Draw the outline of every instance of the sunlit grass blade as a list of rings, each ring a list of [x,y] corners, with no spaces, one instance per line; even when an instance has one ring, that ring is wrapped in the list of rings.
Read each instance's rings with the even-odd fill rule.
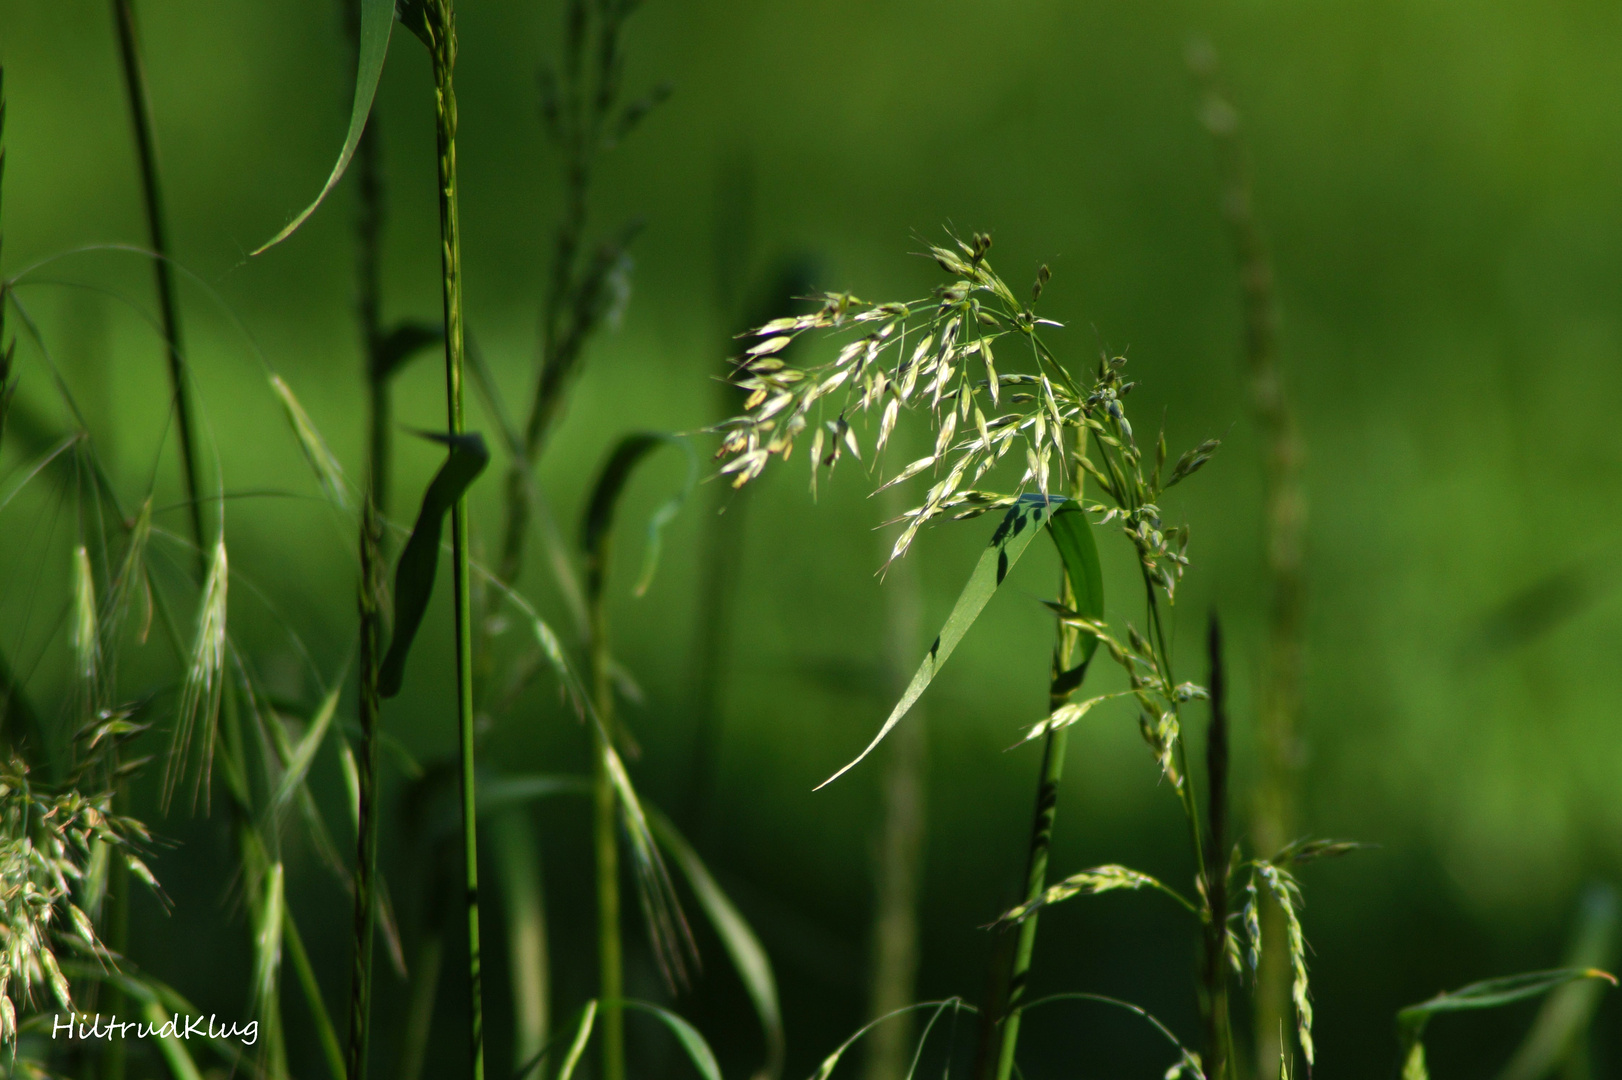
[[[251,254],[258,255],[287,238],[307,220],[336,186],[347,168],[361,139],[372,105],[386,56],[395,15],[395,0],[362,0],[357,72],[354,97],[345,140],[335,165],[322,189],[311,204],[293,218],[282,230]]]
[[[229,572],[226,546],[222,535],[216,542],[201,596],[196,636],[176,716],[175,728],[163,781],[163,804],[166,808],[186,767],[196,729],[202,727],[199,779],[206,792],[213,746],[214,732],[223,690]]]
[[[303,736],[296,746],[270,799],[268,811],[274,819],[284,813],[292,799],[303,785],[316,755],[330,728],[338,705],[343,683],[342,675],[334,681],[334,687],[320,703],[311,719]]]
[[[521,809],[488,819],[487,829],[493,844],[492,854],[503,894],[512,989],[514,1038],[513,1061],[523,1063],[540,1056],[547,1042],[550,1001],[550,969],[542,875],[536,838],[526,810]]]
[[[1175,890],[1150,875],[1118,865],[1111,864],[1092,868],[1070,876],[1045,890],[1038,899],[1017,906],[1004,913],[999,919],[999,923],[1010,923],[1022,921],[1038,909],[1081,895],[1094,895],[1117,890],[1138,890],[1146,888],[1166,894],[1190,912],[1197,914],[1198,910],[1194,903]]]
[[[919,1002],[892,1011],[865,1024],[843,1042],[821,1062],[810,1080],[828,1080],[838,1066],[845,1053],[863,1037],[880,1025],[902,1015],[926,1009],[943,1009],[949,1007],[958,1010],[973,1012],[979,1011],[959,998],[954,997],[949,999]]]
[[[148,1025],[160,1032],[158,1039],[158,1048],[175,1080],[204,1080],[181,1037],[175,1033],[174,1017],[166,1013],[162,1004],[154,999],[148,1001],[143,1010]]]
[[[780,1073],[783,1062],[785,1036],[776,982],[769,957],[751,927],[717,883],[697,853],[664,815],[652,810],[649,817],[655,837],[673,859],[692,889],[702,909],[719,936],[751,1000],[761,1025],[766,1047],[766,1061],[760,1075],[770,1080]]]
[[[577,1027],[576,1033],[555,1080],[571,1080],[592,1034],[598,1009],[598,1002],[594,999],[587,1002]]]
[[[1498,1080],[1543,1080],[1573,1055],[1582,1052],[1585,1033],[1593,1022],[1604,988],[1599,982],[1584,980],[1554,989],[1543,1003],[1524,1041]],[[1597,884],[1586,889],[1581,899],[1578,915],[1566,956],[1567,967],[1612,967],[1617,958],[1619,921],[1622,917],[1622,898],[1613,884]]]
[[[93,695],[100,663],[101,649],[94,580],[88,551],[85,545],[81,544],[75,548],[73,557],[74,601],[73,645],[78,676]]]
[[[1039,495],[1021,497],[1010,509],[994,533],[987,549],[981,556],[940,632],[901,699],[895,706],[878,733],[860,754],[817,787],[825,787],[863,761],[897,725],[927,688],[1035,536],[1066,501]]]
[[[341,466],[289,386],[278,373],[270,376],[270,384],[299,443],[302,452],[329,498],[340,508],[348,509],[348,483]]]
[[[622,1004],[626,1007],[658,1018],[676,1037],[689,1058],[704,1080],[721,1080],[721,1074],[713,1052],[701,1033],[688,1021],[667,1009],[647,1002],[626,999]]]
[[[1603,980],[1616,986],[1618,980],[1610,973],[1594,968],[1561,968],[1479,981],[1453,991],[1443,992],[1428,1000],[1400,1010],[1397,1015],[1398,1036],[1402,1051],[1402,1080],[1429,1080],[1422,1039],[1429,1020],[1441,1013],[1496,1008],[1527,1000],[1580,980]]]

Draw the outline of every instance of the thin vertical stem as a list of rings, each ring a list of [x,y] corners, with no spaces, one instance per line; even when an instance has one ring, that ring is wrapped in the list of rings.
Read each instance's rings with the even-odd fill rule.
[[[920,707],[913,707],[907,722],[893,733],[884,778],[875,911],[872,932],[872,968],[868,1014],[870,1019],[895,1013],[913,1002],[919,947],[918,905],[927,820],[925,796],[926,719]],[[904,692],[920,650],[922,600],[915,556],[891,563],[885,590],[885,667],[892,700]],[[865,1065],[866,1080],[901,1080],[906,1075],[913,1042],[913,1015],[907,1012],[878,1027],[872,1034]],[[897,518],[907,509],[898,487],[883,492],[885,518]]]
[[[1046,877],[1057,805],[1057,797],[1067,745],[1068,727],[1047,731],[1044,740],[1037,798],[1028,854],[1023,903],[1038,901],[1046,885]],[[1003,1009],[996,1063],[996,1080],[1011,1080],[1022,1014],[1021,1007],[1034,954],[1038,917],[1034,912],[1020,923]],[[1072,676],[1079,636],[1078,630],[1058,620],[1050,681],[1049,713],[1064,705],[1080,683]],[[1075,607],[1074,588],[1067,572],[1061,571],[1060,603],[1067,608]],[[1072,499],[1081,500],[1084,472],[1079,467],[1072,470]],[[1078,454],[1085,451],[1086,427],[1078,430]]]
[[[381,531],[372,491],[368,491],[363,511],[360,541],[361,579],[359,589],[360,636],[360,678],[359,707],[361,727],[361,749],[354,920],[355,946],[352,980],[347,1073],[349,1080],[365,1080],[368,1065],[373,954],[377,907],[375,881],[380,813],[378,803],[377,738],[380,704],[378,691],[379,603],[382,585]]]
[[[468,507],[465,494],[457,500],[452,515],[453,588],[457,707],[461,763],[461,789],[470,991],[470,1050],[473,1080],[483,1080],[484,1066],[481,963],[477,861],[477,823],[473,697]],[[463,385],[464,337],[455,143],[457,116],[453,77],[457,49],[454,0],[434,0],[426,6],[435,81],[440,219],[441,228],[448,423],[453,435],[463,431]]]
[[[1208,639],[1211,717],[1206,746],[1208,793],[1208,818],[1210,841],[1203,870],[1208,914],[1203,966],[1205,1038],[1205,1062],[1208,1080],[1229,1080],[1233,1056],[1227,988],[1227,882],[1229,870],[1228,835],[1228,793],[1229,741],[1220,625],[1213,613],[1209,624]]]
[[[1216,53],[1207,43],[1190,48],[1188,63],[1204,89],[1200,115],[1215,144],[1223,213],[1238,264],[1243,295],[1246,363],[1251,385],[1252,411],[1263,445],[1263,518],[1266,567],[1270,583],[1266,654],[1259,696],[1258,727],[1261,767],[1256,791],[1252,832],[1257,855],[1267,858],[1289,841],[1293,830],[1300,755],[1297,748],[1305,614],[1304,536],[1307,505],[1300,478],[1303,447],[1282,372],[1278,334],[1280,320],[1271,257],[1254,212],[1248,155],[1238,112],[1222,88]],[[1282,1059],[1291,981],[1284,915],[1270,896],[1261,905],[1262,958],[1257,983],[1254,1036],[1258,1069]]]
[[[600,1022],[602,1034],[602,1080],[625,1080],[623,1008],[623,947],[621,929],[616,795],[604,748],[594,756],[594,830],[597,900]],[[610,544],[610,530],[605,527],[599,531],[586,552],[586,588],[588,607],[590,672],[594,708],[599,720],[598,737],[612,745],[615,735],[614,704],[604,585]]]
[[[208,551],[203,524],[199,473],[183,343],[164,213],[148,89],[138,43],[133,0],[112,0],[113,15],[119,38],[121,58],[143,186],[144,204],[150,243],[155,256],[153,262],[163,330],[167,342],[169,374],[193,537],[197,550],[199,581],[206,576]]]

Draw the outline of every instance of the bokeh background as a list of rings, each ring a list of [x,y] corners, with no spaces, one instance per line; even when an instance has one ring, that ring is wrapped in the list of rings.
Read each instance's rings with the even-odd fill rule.
[[[1220,610],[1231,644],[1241,786],[1255,768],[1249,729],[1265,611],[1258,442],[1248,413],[1238,277],[1220,214],[1216,164],[1183,56],[1193,34],[1215,44],[1252,150],[1256,212],[1275,255],[1285,365],[1308,455],[1308,621],[1302,810],[1306,830],[1379,846],[1304,872],[1323,1078],[1391,1068],[1394,1009],[1464,981],[1557,963],[1584,884],[1622,877],[1622,729],[1617,725],[1622,360],[1622,10],[1594,0],[1009,0],[993,5],[952,0],[649,0],[627,35],[632,90],[668,81],[675,93],[603,166],[591,209],[599,232],[644,217],[624,319],[594,343],[540,477],[567,530],[611,442],[628,429],[695,430],[710,422],[735,316],[718,302],[718,236],[747,234],[751,274],[803,255],[823,284],[878,299],[924,294],[939,273],[912,253],[950,227],[993,234],[993,260],[1015,283],[1049,262],[1046,306],[1065,354],[1084,364],[1104,348],[1131,356],[1139,429],[1164,413],[1173,451],[1215,434],[1223,451],[1166,509],[1193,526],[1193,568],[1178,600],[1180,662],[1193,675],[1206,611]],[[280,249],[246,258],[316,191],[341,141],[353,74],[332,0],[165,0],[140,6],[171,225],[208,444],[232,551],[235,640],[284,694],[309,697],[336,675],[353,633],[354,558],[347,523],[326,509],[264,379],[261,359],[285,375],[353,476],[362,474],[363,388],[353,309],[353,193],[349,183]],[[800,463],[767,473],[730,564],[738,592],[715,795],[694,836],[771,951],[787,1012],[790,1076],[805,1074],[864,1019],[880,765],[864,766],[823,792],[810,789],[867,741],[888,708],[875,673],[883,635],[881,511],[859,464],[843,466],[813,504]],[[1007,749],[1044,708],[1053,556],[1033,549],[927,697],[928,817],[920,997],[981,994],[994,916],[1018,890],[1037,759],[1033,748]],[[0,57],[6,66],[5,274],[90,245],[143,242],[140,194],[108,7],[94,0],[0,0]],[[460,161],[468,317],[514,409],[528,387],[558,197],[557,164],[538,123],[535,69],[559,48],[560,4],[473,0],[460,4]],[[31,271],[21,289],[118,482],[134,496],[155,468],[170,504],[180,498],[147,263],[129,253],[79,250]],[[693,777],[696,559],[711,487],[687,501],[649,595],[630,597],[638,523],[682,481],[685,463],[670,453],[631,487],[612,617],[621,659],[645,694],[624,716],[643,750],[632,771],[651,802],[680,806]],[[155,862],[176,906],[138,905],[132,956],[211,1011],[244,1010],[250,960],[222,817],[177,811],[154,825],[174,843]],[[1184,883],[1192,872],[1176,807],[1124,707],[1096,712],[1069,742],[1054,869],[1120,861]],[[1085,989],[1135,999],[1193,1039],[1195,935],[1150,897],[1074,901],[1043,920],[1036,990]],[[383,298],[387,315],[436,319],[439,287],[430,73],[422,49],[397,36],[378,99],[389,199]],[[74,503],[61,493],[21,499],[0,518],[0,638],[45,701],[66,685],[65,587]],[[560,1012],[592,994],[588,822],[583,803],[538,808]],[[1028,1023],[1025,1075],[1149,1075],[1169,1063],[1164,1045],[1124,1013],[1059,1005]],[[485,759],[506,772],[584,771],[585,736],[545,678],[488,733]],[[704,937],[706,978],[677,1005],[707,1030],[730,1076],[754,1067],[760,1036],[714,939]],[[292,853],[291,893],[335,1008],[347,986],[349,904],[306,854]],[[1436,1075],[1480,1075],[1506,1058],[1532,1014],[1529,1008],[1434,1024],[1430,1053]],[[915,548],[927,624],[939,624],[992,524],[984,519],[930,530]],[[451,689],[427,662],[385,716],[390,731],[423,762],[453,751]],[[443,374],[429,356],[398,383],[401,425],[443,425]],[[463,1054],[459,991],[448,980],[434,1024],[434,1069],[456,1075]],[[438,452],[402,436],[393,516],[406,522]],[[633,1026],[638,1075],[686,1075],[663,1034]],[[49,417],[60,412],[41,354],[24,343],[20,398]],[[1610,1000],[1596,1022],[1596,1069],[1622,1068],[1622,1018]],[[1125,551],[1106,550],[1112,619],[1138,616]],[[490,916],[494,1060],[508,1029],[498,922]],[[296,1074],[322,1069],[295,995],[287,1003]],[[474,492],[475,530],[494,545],[500,488],[495,471]],[[401,1037],[404,990],[381,974],[384,1047]],[[525,588],[558,626],[564,613],[533,551]],[[451,647],[443,595],[417,648],[431,658]],[[342,821],[338,764],[324,753],[315,776],[324,803]],[[663,994],[641,944],[633,945],[632,990]],[[404,882],[424,854],[394,845],[384,862]],[[14,477],[28,450],[10,437],[0,469]],[[154,660],[150,685],[176,677]]]

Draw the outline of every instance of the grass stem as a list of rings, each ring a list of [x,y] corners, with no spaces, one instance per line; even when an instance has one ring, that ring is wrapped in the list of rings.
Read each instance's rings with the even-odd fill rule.
[[[1064,727],[1045,733],[1034,817],[1028,854],[1022,903],[1038,901],[1046,885],[1048,862],[1069,729]],[[1020,923],[1002,1010],[1003,1016],[998,1033],[995,1080],[1011,1080],[1015,1071],[1015,1056],[1021,1021],[1021,1008],[1034,955],[1038,916],[1034,913]],[[1077,652],[1079,631],[1058,621],[1050,682],[1049,713],[1063,706],[1080,684],[1070,676]],[[1075,592],[1067,572],[1061,571],[1060,602],[1066,608],[1075,607]],[[1071,497],[1079,502],[1083,493],[1083,470],[1074,469]],[[1078,452],[1085,452],[1086,427],[1078,431]]]
[[[464,849],[465,897],[469,956],[469,1025],[472,1080],[484,1080],[484,1046],[477,854],[477,810],[474,731],[468,505],[465,494],[456,503],[452,513],[453,596],[458,730],[461,761],[461,803]],[[457,47],[454,0],[430,0],[426,8],[435,87],[448,425],[453,435],[463,432],[463,392],[464,338],[456,151],[457,110],[453,78]]]
[[[600,1020],[602,1055],[602,1080],[625,1080],[623,1008],[623,959],[617,823],[617,798],[605,751],[594,754],[593,794],[596,874]],[[612,744],[615,737],[612,655],[608,641],[605,587],[611,529],[599,529],[586,551],[586,596],[588,607],[589,667],[593,704],[600,725],[598,737]]]
[[[380,815],[377,748],[380,705],[378,682],[380,631],[379,601],[383,585],[383,560],[381,554],[381,529],[371,490],[364,505],[360,539],[361,580],[359,590],[360,637],[360,674],[359,705],[361,736],[354,927],[355,941],[346,1065],[348,1080],[363,1080],[367,1076],[374,939],[377,913],[376,866]]]
[[[169,376],[191,527],[198,555],[198,581],[206,577],[208,551],[202,517],[201,485],[184,349],[161,190],[148,87],[138,41],[133,0],[111,0],[142,181],[144,204],[164,336],[167,344]]]

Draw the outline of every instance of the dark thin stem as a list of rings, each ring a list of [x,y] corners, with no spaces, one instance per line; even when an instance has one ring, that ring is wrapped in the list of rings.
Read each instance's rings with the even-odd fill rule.
[[[1226,712],[1220,624],[1213,613],[1209,624],[1208,641],[1210,680],[1211,721],[1206,742],[1206,761],[1208,784],[1208,822],[1210,842],[1203,871],[1208,912],[1203,969],[1204,990],[1202,1003],[1205,1025],[1205,1061],[1208,1080],[1228,1080],[1232,1066],[1232,1038],[1228,1013],[1226,928],[1228,912],[1227,882],[1229,873],[1228,830],[1229,731]]]
[[[198,553],[198,580],[206,578],[208,546],[205,542],[199,473],[184,349],[163,206],[148,90],[137,38],[133,0],[112,0],[114,20],[118,33],[122,63],[142,179],[145,212],[151,247],[155,254],[153,264],[163,329],[168,348],[169,374],[193,537]]]
[[[377,736],[380,708],[378,680],[380,633],[379,599],[383,594],[384,562],[381,556],[381,527],[370,492],[363,510],[360,543],[361,578],[359,590],[360,637],[360,671],[359,710],[362,733],[359,769],[359,803],[354,921],[355,945],[351,992],[347,1070],[348,1080],[366,1080],[369,1051],[373,953],[377,912],[376,868],[380,813],[378,798]]]

